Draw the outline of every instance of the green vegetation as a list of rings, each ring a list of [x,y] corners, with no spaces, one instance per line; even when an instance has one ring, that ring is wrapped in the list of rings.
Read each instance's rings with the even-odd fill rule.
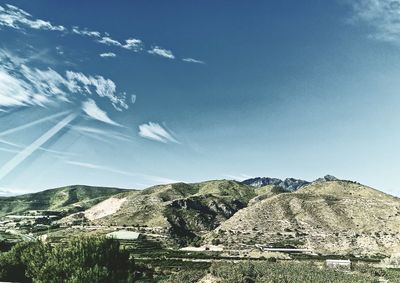
[[[187,271],[181,272],[174,274],[173,274],[164,282],[167,283],[196,283],[207,273],[203,270],[189,270]]]
[[[214,263],[211,267],[211,274],[215,277],[219,279],[221,283],[241,283],[245,282],[264,283],[268,282],[281,283],[291,282],[292,283],[301,283],[306,282],[323,283],[327,282],[334,283],[350,282],[354,283],[358,282],[363,283],[370,282],[374,282],[375,279],[380,278],[368,273],[354,272],[345,272],[338,270],[334,270],[320,267],[311,263],[281,262],[272,263],[270,262],[253,262],[249,261],[237,264],[227,263]]]
[[[251,260],[222,256],[217,252],[190,252],[165,249],[151,241],[143,240],[130,244],[100,237],[84,237],[71,239],[60,243],[52,245],[40,242],[18,243],[9,251],[0,253],[0,281],[15,281],[24,283],[87,282],[97,283],[108,282],[136,282],[195,283],[205,276],[222,283],[262,283],[266,282],[283,283],[309,282],[320,283],[358,282],[371,283],[380,278],[384,278],[396,283],[400,278],[400,269],[389,269],[377,268],[365,262],[353,262],[351,271],[335,270],[324,267],[324,261],[312,259],[300,261],[294,260],[276,260],[276,258]]]
[[[126,191],[122,189],[101,187],[79,186],[72,186],[68,187],[64,187],[55,189],[47,190],[41,192],[10,197],[0,197],[0,217],[9,214],[20,214],[30,210],[54,210],[70,212],[70,213],[86,209],[113,195]]]
[[[129,259],[129,253],[120,249],[119,243],[113,240],[102,238],[76,238],[62,244],[54,246],[40,242],[30,243],[21,243],[16,245],[8,252],[0,254],[0,281],[10,281],[42,283],[75,282],[134,282],[135,276],[137,277],[136,269],[133,261]]]

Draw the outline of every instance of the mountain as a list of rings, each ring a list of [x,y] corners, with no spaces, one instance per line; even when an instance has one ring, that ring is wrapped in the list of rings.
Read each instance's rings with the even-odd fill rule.
[[[54,210],[67,212],[69,213],[87,209],[95,204],[104,200],[115,194],[126,191],[126,190],[114,188],[98,187],[82,186],[76,185],[78,186],[71,186],[47,190],[41,192],[8,197],[0,197],[0,217],[9,214],[20,214],[30,210]]]
[[[239,211],[206,236],[207,242],[216,239],[228,246],[239,246],[243,244],[261,244],[273,247],[287,247],[306,248],[320,254],[353,254],[360,255],[400,253],[400,199],[354,182],[337,180],[322,180],[303,186],[295,192],[276,193],[256,202]]]
[[[258,188],[265,186],[271,185],[276,186],[280,188],[285,191],[294,191],[300,188],[305,185],[309,184],[310,182],[298,179],[291,178],[287,178],[283,180],[277,178],[261,177],[255,177],[257,178],[253,178],[242,181],[242,183],[251,186]]]
[[[387,255],[400,252],[400,199],[355,182],[340,180],[332,176],[328,175],[310,183],[305,181],[289,178],[282,181],[271,178],[264,181],[264,186],[253,186],[240,182],[225,180],[215,180],[197,183],[178,183],[154,186],[140,191],[98,187],[76,186],[54,189],[32,194],[10,197],[0,197],[0,215],[20,213],[33,209],[57,210],[66,212],[66,217],[59,221],[66,223],[85,221],[90,224],[104,226],[123,225],[155,228],[155,233],[161,229],[169,236],[166,240],[182,246],[196,244],[221,242],[227,249],[254,246],[258,244],[273,247],[284,247],[305,248],[320,254]]]
[[[233,181],[221,180],[190,184],[180,183],[156,186],[137,192],[125,192],[112,197],[115,207],[108,206],[101,203],[90,209],[80,215],[97,225],[134,225],[154,227],[162,227],[168,230],[170,234],[178,243],[185,244],[194,240],[203,234],[216,228],[219,224],[228,219],[238,211],[246,206],[252,198],[256,196],[255,188]],[[96,214],[100,217],[91,217]]]

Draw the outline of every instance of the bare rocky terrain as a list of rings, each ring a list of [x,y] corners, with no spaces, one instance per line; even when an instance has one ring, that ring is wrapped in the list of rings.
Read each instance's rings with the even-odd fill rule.
[[[272,247],[289,247],[304,248],[316,253],[327,254],[352,254],[356,255],[389,254],[400,252],[400,200],[394,197],[360,184],[348,181],[326,181],[311,183],[292,193],[284,193],[273,195],[244,208],[207,235],[207,239],[217,239],[226,245],[231,246],[243,244],[261,244]]]

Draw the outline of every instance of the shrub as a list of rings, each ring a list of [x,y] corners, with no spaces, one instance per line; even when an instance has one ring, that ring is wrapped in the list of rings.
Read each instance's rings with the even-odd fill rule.
[[[46,283],[67,282],[133,282],[135,269],[133,261],[129,259],[129,254],[125,251],[120,249],[119,242],[111,239],[101,238],[78,238],[53,246],[40,242],[19,244],[12,248],[9,252],[5,253],[0,256],[0,280],[6,280],[10,281]]]

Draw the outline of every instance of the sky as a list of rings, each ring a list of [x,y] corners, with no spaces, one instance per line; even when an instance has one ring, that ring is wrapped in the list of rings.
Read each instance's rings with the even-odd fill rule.
[[[212,179],[244,179],[257,176],[288,177],[312,180],[327,174],[360,182],[399,197],[400,121],[400,2],[385,0],[286,1],[157,1],[153,0],[127,1],[0,1],[0,194],[17,194],[76,184],[130,188],[144,188],[152,185],[182,181],[194,182]]]

